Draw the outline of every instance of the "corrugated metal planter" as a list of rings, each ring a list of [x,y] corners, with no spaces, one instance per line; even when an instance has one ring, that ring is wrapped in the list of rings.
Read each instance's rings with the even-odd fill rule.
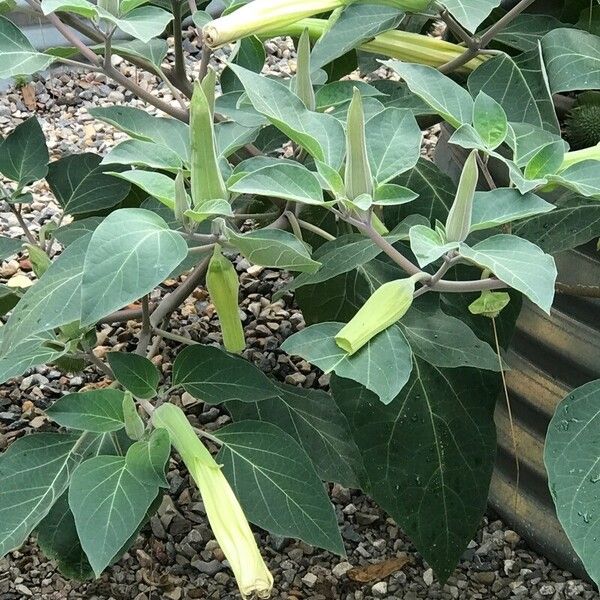
[[[531,544],[558,565],[582,577],[587,577],[581,563],[558,522],[549,489],[543,461],[543,449],[547,427],[558,403],[573,389],[600,376],[600,300],[558,294],[551,315],[547,315],[528,301],[524,302],[508,357],[510,368],[507,377],[520,463],[520,481],[517,504],[515,508],[516,474],[514,450],[505,398],[499,398],[495,415],[498,433],[498,454],[490,492],[490,505],[508,524]],[[586,246],[556,255],[560,281],[569,285],[597,285],[600,280],[600,263],[594,242]],[[457,146],[448,145],[449,131],[443,127],[435,158],[440,167],[457,178],[467,153]]]

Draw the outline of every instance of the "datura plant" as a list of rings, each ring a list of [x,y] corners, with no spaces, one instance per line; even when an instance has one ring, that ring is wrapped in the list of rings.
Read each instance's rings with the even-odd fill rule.
[[[450,576],[481,521],[486,506],[496,447],[493,413],[513,327],[523,300],[548,313],[553,305],[557,275],[554,255],[600,236],[600,146],[570,147],[561,136],[561,124],[583,114],[584,94],[600,89],[596,8],[587,0],[442,2],[422,0],[258,0],[228,3],[223,13],[212,3],[63,0],[26,0],[33,10],[65,37],[65,48],[38,52],[3,9],[0,19],[0,79],[33,75],[55,63],[104,74],[157,111],[126,106],[89,107],[89,114],[126,135],[103,156],[90,152],[51,159],[36,115],[19,124],[0,143],[1,202],[24,226],[24,240],[0,236],[0,258],[28,257],[35,274],[33,281],[20,277],[0,286],[0,381],[5,382],[45,363],[67,372],[99,368],[106,384],[42,402],[51,423],[46,431],[13,438],[0,457],[0,556],[18,548],[31,536],[67,577],[96,578],[130,547],[169,489],[169,463],[176,460],[196,485],[210,526],[244,597],[266,598],[275,585],[261,552],[269,534],[298,539],[343,557],[345,548],[325,482],[363,490],[397,522],[442,583]],[[560,519],[592,576],[600,580],[596,549],[599,470],[597,440],[600,395],[596,381],[569,396],[550,429],[546,460]],[[264,347],[245,333],[238,256],[255,268],[245,275],[282,270],[271,302],[300,308],[307,326],[275,333],[275,355],[299,357],[330,377],[327,389],[297,388],[265,374],[251,359]],[[171,316],[193,292],[222,331],[222,343],[196,329],[171,331]],[[264,76],[266,39],[290,35],[297,49],[291,77]],[[41,179],[62,209],[60,219],[33,233],[23,217]],[[447,133],[452,153],[463,157],[451,174],[422,154],[423,129],[437,124]],[[96,351],[98,327],[139,320],[137,339],[106,355]],[[114,66],[114,55],[152,74],[174,101],[169,103]],[[218,405],[228,425],[206,432],[196,415],[206,405]],[[202,44],[200,58],[183,57],[183,21]],[[175,360],[154,360],[162,339],[168,340]],[[445,39],[430,36],[433,23],[444,21]]]

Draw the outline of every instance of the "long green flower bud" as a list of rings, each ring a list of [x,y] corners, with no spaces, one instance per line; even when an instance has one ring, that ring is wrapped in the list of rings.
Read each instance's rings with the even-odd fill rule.
[[[214,133],[213,116],[209,100],[201,84],[196,83],[190,105],[190,131],[191,153],[191,184],[192,200],[194,207],[200,207],[205,201],[222,199],[229,200],[229,195],[219,167]]]
[[[373,179],[367,152],[365,132],[365,122],[362,98],[359,90],[355,87],[348,111],[346,134],[346,156],[345,175],[344,179],[346,195],[349,200],[353,200],[364,194],[372,196],[374,188]]]
[[[416,282],[426,275],[417,274],[408,278],[391,281],[384,284],[376,290],[359,310],[349,323],[345,325],[335,337],[336,344],[350,355],[357,352],[375,336],[389,327],[404,316],[412,304]]]
[[[239,283],[237,272],[232,264],[221,252],[220,246],[217,245],[210,260],[206,276],[206,282],[208,291],[219,318],[223,339],[223,344],[226,350],[233,353],[241,353],[246,346],[244,333],[239,313],[238,301]]]
[[[461,242],[465,240],[469,233],[471,226],[473,202],[479,175],[477,163],[477,150],[473,150],[470,154],[466,161],[462,172],[454,202],[449,212],[446,223],[446,237],[449,242]]]
[[[308,110],[314,111],[316,106],[316,99],[311,76],[310,56],[311,50],[309,33],[306,29],[300,37],[297,47],[297,65],[296,74],[292,82],[292,89],[295,93],[303,102],[305,106]]]
[[[166,403],[157,408],[153,413],[152,420],[155,427],[167,429],[173,445],[177,450],[200,491],[207,516],[215,537],[235,576],[242,598],[248,599],[255,595],[261,599],[269,597],[273,586],[273,578],[261,555],[250,527],[238,500],[218,465],[194,431],[183,411],[174,405]]]

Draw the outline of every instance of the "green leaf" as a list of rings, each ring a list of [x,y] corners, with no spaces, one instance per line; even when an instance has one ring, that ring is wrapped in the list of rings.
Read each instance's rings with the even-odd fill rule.
[[[337,482],[346,487],[359,488],[366,477],[359,452],[351,437],[348,424],[330,395],[322,391],[275,383],[277,390],[277,396],[254,403],[230,402],[226,405],[235,421],[255,420],[270,423],[280,428],[295,439],[312,461],[319,477],[325,481]]]
[[[151,141],[168,148],[175,152],[184,162],[189,162],[190,151],[189,132],[189,126],[181,121],[173,118],[156,117],[144,110],[126,106],[110,106],[108,107],[93,107],[88,110],[90,115],[107,123],[126,133],[132,137],[144,141]]]
[[[31,532],[50,510],[54,501],[66,490],[72,470],[76,467],[81,458],[79,453],[82,442],[77,443],[81,436],[52,433],[41,433],[26,436],[16,440],[0,457],[0,476],[2,483],[0,490],[0,557],[19,547],[24,543]]]
[[[218,404],[229,401],[254,402],[275,396],[277,391],[272,382],[256,367],[247,361],[239,357],[230,355],[217,348],[211,346],[195,345],[186,348],[177,355],[173,365],[172,382],[174,386],[181,386],[193,396],[209,404]]]
[[[600,425],[600,380],[594,380],[576,389],[560,403],[548,427],[544,453],[544,460],[548,474],[550,488],[555,504],[558,517],[573,547],[582,561],[588,573],[596,583],[600,582],[600,564],[598,560],[598,550],[597,539],[600,532],[597,518],[598,504],[598,485],[600,481],[600,448],[597,435]]]
[[[135,39],[133,40],[113,40],[112,49],[114,53],[122,55],[127,58],[132,57],[145,59],[157,67],[161,66],[166,57],[168,46],[166,40],[160,39],[152,39],[145,43]],[[124,10],[123,3],[121,3],[121,10]]]
[[[396,60],[390,60],[383,63],[402,77],[412,92],[418,96],[430,106],[445,120],[455,128],[463,124],[472,122],[474,102],[470,94],[457,83],[441,73],[436,69],[428,66],[401,62]]]
[[[521,51],[526,51],[537,50],[539,42],[547,33],[555,29],[561,28],[564,25],[554,16],[542,14],[532,14],[524,13],[519,15],[511,22],[505,25],[494,37],[495,41]]]
[[[69,504],[74,516],[78,534],[83,548],[97,578],[104,569],[136,530],[158,492],[157,485],[145,483],[136,461],[128,460],[129,452],[127,458],[116,456],[98,456],[85,461],[74,471],[69,489]]]
[[[300,356],[326,373],[335,372],[338,376],[347,377],[364,385],[379,396],[380,401],[384,404],[390,403],[408,381],[412,368],[412,353],[406,339],[398,327],[391,327],[385,330],[372,339],[356,353],[350,356],[337,345],[334,338],[345,325],[341,323],[323,322],[306,328],[286,339],[280,348],[289,354]]]
[[[158,36],[164,31],[167,25],[173,18],[172,14],[155,6],[142,6],[142,7],[134,9],[121,18],[117,18],[107,11],[97,7],[97,11],[100,16],[117,26],[120,30],[145,43]]]
[[[379,206],[396,206],[408,203],[418,198],[418,194],[407,188],[406,187],[388,183],[380,185],[375,189],[373,199],[373,204]]]
[[[121,352],[111,352],[107,354],[108,362],[117,380],[136,397],[148,399],[155,396],[158,384],[160,380],[160,373],[154,364],[146,358],[133,353]]]
[[[151,169],[162,169],[172,171],[176,171],[182,167],[182,161],[179,155],[169,148],[165,146],[158,144],[135,139],[123,141],[109,151],[109,152],[102,160],[102,165],[120,164],[145,167]]]
[[[315,45],[311,54],[311,65],[314,70],[321,68],[380,33],[397,27],[404,16],[403,12],[396,7],[371,4],[361,4],[357,3],[346,6],[342,12],[330,19],[330,24]]]
[[[267,117],[270,122],[302,147],[312,156],[337,170],[341,167],[345,148],[343,127],[339,121],[329,114],[315,113],[307,110],[302,101],[285,86],[279,82],[260,75],[236,65],[229,66],[240,79],[250,100],[257,111]]]
[[[528,123],[517,123],[513,122],[509,124],[509,131],[506,142],[514,152],[514,160],[517,165],[521,167],[526,166],[531,160],[541,149],[550,144],[555,144],[558,142],[562,142],[565,153],[568,149],[568,146],[559,135],[542,129]]]
[[[23,247],[23,241],[17,238],[12,238],[4,236],[0,236],[0,260],[5,260],[21,251]]]
[[[89,324],[150,292],[169,275],[187,255],[187,245],[179,233],[172,231],[162,218],[148,210],[140,209],[120,209],[111,213],[92,234],[85,257],[83,275],[81,282],[81,324]]]
[[[469,32],[475,32],[481,23],[489,16],[493,9],[500,5],[501,0],[444,0],[444,5],[456,20],[464,26]]]
[[[419,159],[422,133],[411,111],[404,109],[388,108],[371,118],[366,124],[366,141],[369,160],[373,177],[377,183],[382,184],[413,168]]]
[[[250,36],[237,41],[235,56],[229,58],[229,60],[240,66],[256,73],[260,73],[265,63],[266,55],[263,41],[254,36]],[[243,85],[231,69],[226,67],[221,74],[220,79],[221,89],[223,93],[227,93],[235,91],[243,91]]]
[[[20,75],[29,75],[45,69],[57,59],[53,56],[37,52],[24,34],[7,18],[0,16],[0,56],[2,56],[2,63],[0,66],[0,79],[8,78]]]
[[[555,205],[549,203],[533,193],[522,195],[513,188],[499,188],[486,192],[475,192],[470,232],[497,227],[507,223],[541,214],[547,213],[555,209]]]
[[[41,7],[44,15],[59,11],[63,12],[74,13],[91,19],[97,16],[97,11],[94,5],[86,0],[42,0]]]
[[[106,173],[107,169],[101,165],[102,156],[91,153],[85,153],[68,156],[50,164],[47,179],[50,189],[65,212],[72,215],[95,212],[113,207],[123,200],[129,193],[130,185]]]
[[[124,428],[123,402],[124,392],[107,388],[69,394],[59,399],[46,411],[49,417],[60,425],[72,429],[101,433],[115,431]]]
[[[128,392],[123,395],[122,409],[126,435],[133,440],[140,440],[144,434],[145,430],[145,425],[138,412],[136,404],[131,393]]]
[[[590,33],[576,29],[561,28],[550,32],[542,40],[542,49],[548,73],[549,82],[552,93],[556,93],[575,90],[600,89],[600,38]]]
[[[473,124],[475,129],[484,141],[487,147],[494,149],[504,142],[508,133],[508,123],[506,114],[501,105],[483,91],[481,91],[477,96],[474,103]]]
[[[586,197],[596,197],[600,196],[600,162],[595,160],[587,160],[575,164],[555,175],[548,176],[549,181],[557,183]]]
[[[243,234],[238,234],[231,230],[227,230],[228,242],[242,253],[251,263],[262,266],[312,273],[320,267],[320,263],[313,260],[310,256],[307,246],[292,234],[278,229],[262,229]]]
[[[102,222],[103,218],[94,216],[80,219],[69,224],[58,228],[52,232],[52,237],[57,240],[66,247],[78,239],[87,235],[94,231],[97,226]]]
[[[214,125],[217,148],[220,156],[227,157],[247,144],[253,143],[256,139],[261,131],[259,127],[246,127],[234,122],[222,122]]]
[[[16,127],[4,140],[0,145],[0,172],[9,179],[17,183],[22,187],[45,177],[48,171],[48,165],[49,157],[44,134],[38,121],[35,117],[31,117]],[[0,55],[5,58],[0,46]],[[0,28],[0,43],[1,45],[2,34]],[[0,17],[0,25],[3,18]]]
[[[470,248],[463,243],[460,247],[460,255],[482,267],[487,268],[500,279],[515,289],[522,292],[533,302],[549,313],[554,297],[554,289],[557,273],[554,258],[530,242],[512,235],[497,235],[486,239]]]
[[[236,180],[234,184],[229,186],[229,190],[236,193],[269,196],[309,204],[323,205],[323,194],[319,180],[314,174],[301,164],[287,163],[282,162],[264,167],[253,171]]]
[[[68,246],[38,281],[35,285],[31,287],[13,311],[3,330],[2,342],[0,347],[3,353],[17,346],[31,336],[78,320],[81,308],[81,283],[85,253],[91,237],[87,235],[80,238]]]
[[[165,466],[170,455],[171,447],[169,434],[166,429],[159,428],[154,430],[147,439],[143,439],[134,443],[128,450],[126,458],[128,468],[134,473],[138,479],[144,483],[161,487],[168,488],[169,486],[165,476]]]
[[[317,110],[322,111],[345,104],[351,101],[354,87],[358,88],[363,98],[378,96],[385,96],[385,94],[373,86],[359,80],[341,80],[329,83],[318,88],[315,95]],[[312,58],[314,58],[314,49],[313,54]]]
[[[223,470],[250,521],[274,534],[299,538],[309,544],[324,548],[340,555],[344,555],[344,548],[333,507],[308,455],[292,437],[274,425],[258,421],[244,421],[219,429],[217,436],[224,444],[216,459],[223,464]]]
[[[524,173],[526,178],[532,180],[541,179],[557,172],[563,163],[565,154],[564,142],[561,140],[543,146],[527,163]]]
[[[541,214],[513,227],[513,233],[518,236],[527,239],[540,247],[547,253],[555,253],[574,248],[600,236],[600,202],[575,198],[564,203],[548,214]]]
[[[131,183],[157,199],[170,209],[173,209],[175,204],[175,181],[170,177],[159,172],[147,171],[137,169],[129,171],[117,172],[107,171],[108,175],[123,179]]]
[[[334,398],[350,424],[354,440],[361,451],[370,480],[365,489],[410,537],[420,553],[433,568],[442,582],[449,576],[478,528],[486,507],[496,447],[493,413],[497,388],[491,388],[479,371],[462,369],[439,370],[416,358],[412,378],[401,393],[387,406],[380,403],[375,395],[353,382],[336,377],[331,380]]]
[[[553,103],[540,62],[538,54],[534,52],[523,55],[527,60],[523,59],[517,64],[512,58],[505,54],[501,54],[486,61],[469,75],[468,84],[469,91],[475,96],[483,91],[499,103],[504,110],[509,121],[519,123],[524,122],[554,133],[560,133],[560,130]]]
[[[419,264],[422,268],[437,260],[449,251],[456,249],[459,245],[458,241],[447,242],[443,239],[439,232],[423,225],[416,225],[410,229],[410,241],[411,249],[415,255]]]
[[[317,168],[317,173],[321,180],[322,187],[332,192],[335,197],[345,197],[345,188],[343,179],[339,172],[329,166],[321,161],[315,160],[315,164]]]
[[[234,216],[231,206],[227,200],[219,199],[213,200],[206,200],[196,209],[189,209],[184,212],[184,215],[192,220],[192,221],[201,222],[216,215],[223,216]]]

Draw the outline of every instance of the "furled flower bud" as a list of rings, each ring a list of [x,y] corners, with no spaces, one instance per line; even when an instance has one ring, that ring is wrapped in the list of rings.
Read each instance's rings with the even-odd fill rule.
[[[213,116],[209,100],[201,84],[196,83],[190,105],[191,174],[191,182],[192,202],[194,207],[198,207],[208,200],[229,199],[229,195],[219,168],[215,139],[213,121]]]
[[[485,316],[491,318],[496,318],[500,313],[510,302],[510,295],[505,292],[495,292],[488,290],[483,290],[480,297],[470,304],[468,308],[472,314]]]
[[[311,50],[309,33],[308,29],[305,29],[299,39],[297,50],[297,65],[296,74],[292,82],[292,89],[297,96],[301,99],[308,110],[314,111],[316,106],[316,99],[311,76],[310,55]]]
[[[473,202],[479,175],[477,163],[477,150],[473,150],[470,154],[466,161],[462,172],[454,202],[449,212],[446,222],[446,238],[448,242],[461,242],[465,240],[468,235],[471,226]]]
[[[408,278],[391,281],[382,285],[373,293],[348,324],[345,325],[335,337],[336,344],[342,349],[350,354],[354,354],[375,336],[389,327],[405,315],[412,304],[416,282],[427,275],[419,273]]]
[[[232,489],[218,465],[196,434],[182,410],[174,405],[166,403],[155,409],[152,418],[153,424],[168,431],[173,445],[179,453],[189,472],[199,488],[207,516],[215,537],[233,572],[243,598],[248,599],[255,595],[259,598],[269,598],[273,585],[273,577],[266,566],[244,513]]]
[[[356,87],[348,110],[346,134],[346,148],[345,185],[346,195],[349,200],[353,200],[364,194],[372,196],[374,188],[371,170],[367,152],[365,133],[365,123],[362,99],[359,91]]]
[[[176,176],[175,181],[175,193],[174,216],[180,222],[185,225],[188,220],[184,213],[191,208],[186,190],[184,177],[181,169]]]
[[[219,318],[225,349],[233,353],[239,353],[243,351],[246,345],[243,329],[239,313],[238,303],[239,281],[237,273],[233,265],[221,252],[220,246],[217,245],[210,260],[206,276],[206,282],[208,291]]]

